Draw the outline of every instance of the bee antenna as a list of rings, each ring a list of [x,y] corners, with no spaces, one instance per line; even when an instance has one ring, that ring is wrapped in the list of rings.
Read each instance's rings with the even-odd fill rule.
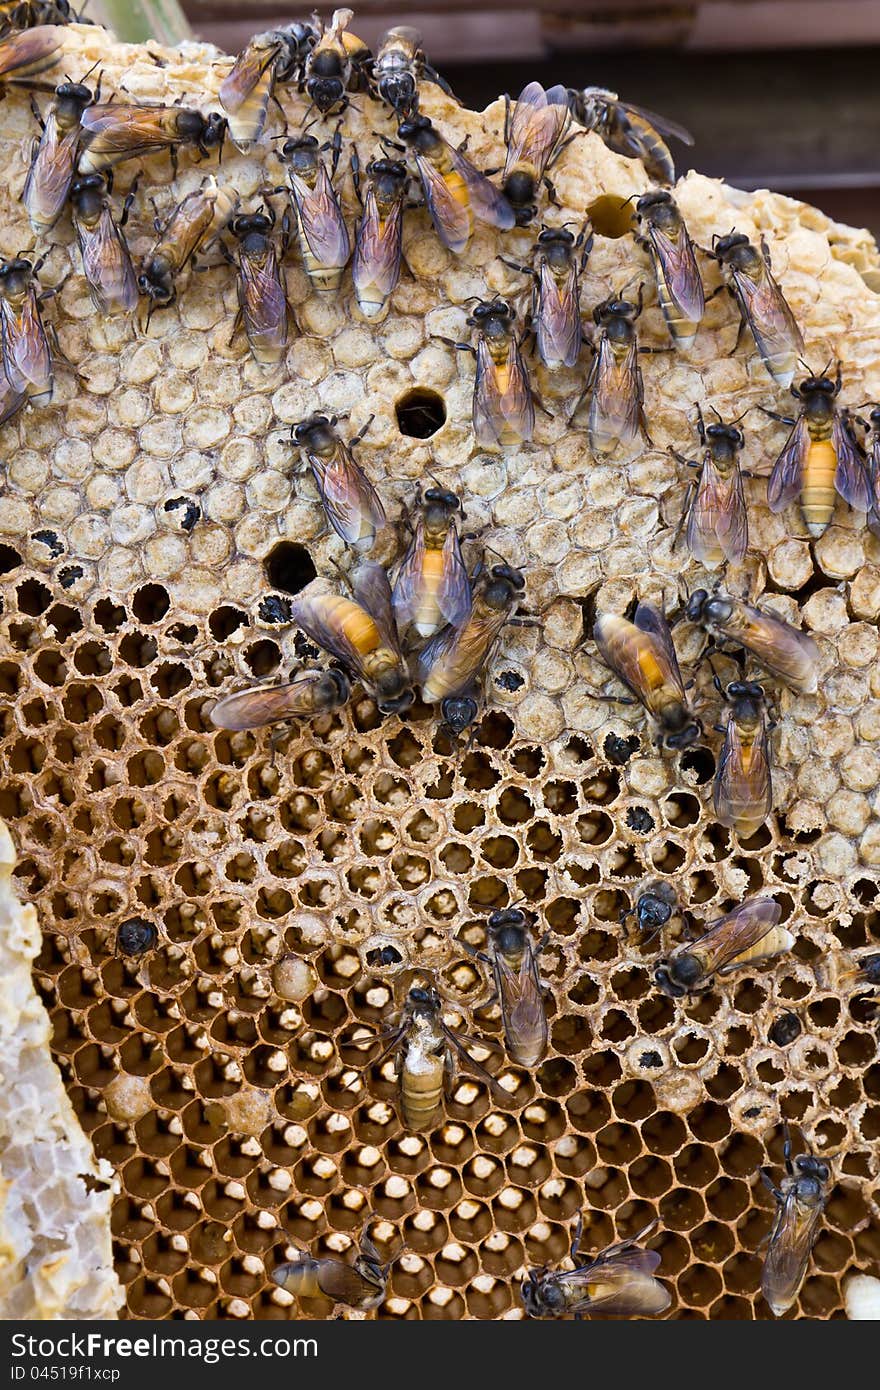
[[[630,203],[639,198],[642,194],[635,192],[620,203],[619,211],[621,211]]]
[[[717,420],[719,424],[723,424],[723,420],[721,414],[713,404],[710,408],[715,415]]]

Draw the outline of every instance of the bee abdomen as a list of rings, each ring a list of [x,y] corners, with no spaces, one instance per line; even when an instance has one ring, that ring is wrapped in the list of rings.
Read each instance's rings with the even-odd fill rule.
[[[834,482],[837,463],[836,451],[830,439],[811,441],[804,471],[801,498],[801,508],[808,531],[814,536],[821,536],[830,524],[834,511],[836,495]]]
[[[677,305],[670,294],[665,277],[658,273],[657,279],[658,291],[658,302],[670,333],[677,344],[684,348],[688,347],[694,342],[700,322],[684,318],[681,314]]]
[[[401,1108],[405,1126],[412,1131],[422,1131],[431,1127],[442,1105],[444,1074],[444,1063],[438,1059],[437,1064],[419,1071],[404,1068],[401,1085]]]

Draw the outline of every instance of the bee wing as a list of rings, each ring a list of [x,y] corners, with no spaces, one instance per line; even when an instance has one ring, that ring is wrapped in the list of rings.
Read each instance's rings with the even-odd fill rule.
[[[240,288],[240,301],[247,326],[253,334],[277,333],[279,326],[286,325],[288,308],[285,289],[280,276],[278,264],[274,249],[270,247],[263,257],[241,256],[239,260]]]
[[[11,385],[5,373],[0,370],[0,426],[12,417],[23,407],[27,398],[25,394]]]
[[[362,1300],[379,1292],[376,1285],[366,1280],[355,1267],[340,1260],[328,1258],[318,1261],[317,1279],[322,1292],[328,1297],[338,1302],[359,1306]]]
[[[22,194],[22,201],[36,231],[45,232],[61,216],[72,182],[80,131],[76,129],[59,137],[54,113],[50,112],[46,119],[46,126],[36,154],[30,166]]]
[[[447,627],[434,637],[420,652],[418,660],[420,679],[425,680],[439,663],[452,665],[455,688],[454,693],[463,693],[470,688],[486,661],[491,648],[506,620],[506,615],[493,610],[490,615],[478,617],[473,613],[461,627]]]
[[[324,166],[319,165],[315,189],[310,189],[293,171],[289,175],[303,232],[313,256],[320,265],[330,267],[345,267],[351,250],[349,235],[332,182]]]
[[[465,1070],[478,1078],[486,1085],[495,1104],[501,1108],[508,1109],[511,1103],[511,1096],[483,1066],[470,1056],[466,1048],[453,1031],[441,1021],[440,1026],[445,1038],[457,1054]]]
[[[1,306],[3,327],[2,336],[3,358],[7,379],[14,390],[31,396],[43,393],[51,388],[52,370],[50,351],[40,316],[35,292],[31,289],[19,313],[14,313],[4,300]]]
[[[326,463],[317,455],[309,454],[308,458],[314,474],[328,519],[335,530],[349,544],[355,544],[363,534],[365,520],[378,530],[385,524],[386,516],[381,501],[362,468],[358,465],[350,451],[340,440],[332,459]]]
[[[635,438],[639,429],[640,379],[636,344],[632,343],[625,357],[617,361],[604,333],[601,338],[596,366],[591,407],[591,424],[599,423],[606,430],[625,442]]]
[[[653,126],[656,131],[676,139],[689,146],[694,146],[694,136],[684,127],[666,117],[654,112],[649,109],[626,103],[618,103],[625,112],[632,112]]]
[[[360,288],[373,284],[385,299],[390,295],[398,283],[401,263],[403,202],[397,203],[384,223],[379,216],[374,193],[371,188],[367,194],[366,208],[358,230],[352,274],[355,285]]]
[[[766,362],[791,354],[798,355],[804,351],[803,338],[792,311],[771,272],[766,267],[762,276],[757,284],[750,276],[735,270],[732,277],[744,315],[752,332],[761,357]]]
[[[336,594],[325,593],[314,595],[300,595],[292,600],[290,606],[291,621],[319,646],[335,657],[350,671],[359,676],[363,675],[362,658],[356,647],[339,627],[331,621],[340,600]]]
[[[546,93],[541,83],[534,81],[525,87],[514,105],[510,123],[508,148],[504,171],[505,178],[512,168],[521,161],[529,162],[542,174],[567,125],[569,118],[568,100],[565,88],[556,86]]]
[[[809,449],[810,439],[805,419],[801,414],[790,433],[788,439],[776,461],[768,479],[767,490],[767,500],[770,511],[776,513],[782,510],[801,493],[804,467]]]
[[[530,950],[524,952],[519,970],[514,972],[502,957],[496,955],[495,962],[497,990],[507,1030],[514,1045],[521,1040],[530,1042],[538,1038],[543,1040],[546,1046],[547,1024],[543,1001],[543,994],[538,975],[534,953]]]
[[[402,629],[413,620],[418,608],[422,582],[422,573],[425,551],[423,518],[420,514],[417,520],[415,532],[399,566],[392,594],[392,606],[398,626]]]
[[[633,618],[635,627],[653,638],[656,658],[661,668],[665,684],[674,684],[684,699],[684,687],[669,625],[662,611],[647,602],[639,602]]]
[[[41,25],[6,38],[0,44],[0,77],[5,77],[7,81],[22,80],[26,77],[35,75],[52,66],[59,56],[64,44],[64,29],[56,26]]]
[[[416,156],[416,164],[422,185],[425,203],[439,238],[448,249],[457,254],[464,250],[470,237],[472,224],[470,207],[457,201],[440,172],[430,161],[421,156]]]
[[[105,206],[96,228],[90,232],[75,219],[75,228],[83,264],[83,274],[90,288],[93,300],[102,313],[109,314],[134,310],[138,301],[138,286],[130,255],[122,234],[113,219],[110,209]]]
[[[682,228],[677,242],[666,236],[662,230],[652,226],[649,235],[660,265],[670,295],[684,319],[692,323],[699,322],[705,309],[705,294],[692,242],[686,231]]]
[[[613,1313],[638,1317],[652,1315],[665,1311],[671,1303],[671,1297],[667,1289],[652,1274],[661,1261],[658,1252],[631,1248],[600,1255],[589,1264],[560,1277],[564,1280],[583,1288],[583,1301],[579,1305],[581,1311]]]
[[[815,1238],[816,1231],[825,1203],[807,1207],[798,1202],[796,1193],[790,1192],[786,1196],[777,1214],[765,1258],[761,1284],[764,1295],[774,1312],[784,1312],[796,1298],[804,1278]]]
[[[221,104],[226,111],[232,114],[236,113],[252,94],[264,76],[274,63],[281,48],[280,44],[267,48],[259,47],[251,42],[237,57],[232,68],[220,85],[218,95]]]
[[[835,478],[835,489],[855,511],[869,512],[872,502],[870,484],[865,462],[846,413],[838,410],[835,414],[832,437],[837,459]]]
[[[752,948],[768,934],[778,922],[782,911],[774,900],[767,898],[758,898],[746,901],[715,923],[712,928],[695,942],[687,944],[676,950],[692,951],[704,959],[704,975],[720,972],[732,963],[736,957]]]
[[[452,165],[465,184],[474,216],[480,221],[499,230],[509,230],[516,225],[516,217],[514,210],[503,195],[486,176],[479,172],[461,152],[449,145],[449,153]]]
[[[452,524],[447,533],[443,549],[442,575],[438,592],[438,603],[445,620],[455,628],[465,623],[470,615],[472,604],[471,584],[462,554],[457,529]]]
[[[506,431],[510,430],[523,440],[531,440],[534,424],[534,405],[526,367],[518,348],[514,342],[509,343],[507,363],[501,368],[493,359],[483,339],[478,344],[473,403],[473,422],[476,439],[480,444],[489,445],[499,442]]]
[[[374,561],[362,561],[354,575],[353,591],[355,599],[372,617],[383,640],[383,644],[402,658],[399,638],[394,615],[391,590],[386,570]]]
[[[568,368],[574,366],[580,351],[582,336],[578,290],[578,278],[575,266],[571,266],[561,286],[544,262],[541,266],[538,321],[536,328],[538,350],[543,362],[558,361]]]
[[[773,614],[764,612],[742,601],[738,608],[743,621],[737,624],[735,639],[752,652],[763,665],[789,682],[809,693],[816,689],[816,667],[820,654],[816,643],[808,634],[797,629]]]
[[[689,511],[686,534],[688,547],[696,559],[704,563],[711,558],[716,547],[720,548],[726,560],[731,563],[740,564],[748,547],[748,518],[743,489],[741,472],[737,463],[729,477],[725,477],[720,473],[707,452],[697,489]]]
[[[713,792],[714,807],[721,824],[730,826],[736,816],[741,816],[746,808],[754,808],[755,817],[762,811],[765,819],[772,807],[771,777],[768,744],[769,734],[765,722],[759,736],[750,747],[747,767],[742,741],[734,718],[728,714],[726,734],[716,774]]]
[[[300,679],[290,683],[269,687],[245,689],[228,696],[216,703],[210,711],[211,722],[218,727],[235,731],[256,728],[280,720],[315,713],[315,686],[325,679],[326,671],[312,671]]]

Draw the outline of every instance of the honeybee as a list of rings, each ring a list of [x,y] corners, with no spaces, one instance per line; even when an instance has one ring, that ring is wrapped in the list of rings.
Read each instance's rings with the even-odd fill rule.
[[[505,97],[505,120],[504,137],[507,153],[502,178],[502,192],[516,214],[516,225],[525,226],[536,214],[536,199],[539,185],[543,180],[553,198],[555,193],[546,178],[546,172],[559,156],[564,145],[563,139],[570,121],[567,90],[559,84],[546,91],[536,80],[525,87],[512,108],[509,97]]]
[[[411,987],[404,1003],[400,1022],[376,1037],[354,1042],[356,1047],[386,1044],[369,1065],[377,1065],[392,1052],[396,1052],[401,1119],[405,1130],[416,1133],[432,1129],[443,1118],[444,1092],[451,1091],[460,1064],[486,1085],[495,1104],[503,1108],[509,1106],[510,1096],[486,1070],[468,1054],[464,1043],[469,1042],[477,1046],[492,1046],[479,1040],[459,1036],[442,1021],[442,1000],[434,987]]]
[[[484,447],[502,446],[531,440],[534,426],[534,402],[527,368],[514,333],[515,311],[505,300],[497,299],[478,303],[466,324],[478,330],[477,348],[445,338],[440,339],[456,349],[472,353],[477,358],[472,405],[472,419],[475,438]]]
[[[770,898],[754,898],[746,901],[719,919],[695,941],[680,944],[654,971],[655,982],[664,993],[672,997],[682,997],[687,993],[711,987],[713,974],[723,975],[747,965],[787,951],[796,939],[789,931],[778,926],[782,908]]]
[[[289,341],[289,314],[285,283],[275,248],[269,236],[275,220],[272,210],[266,213],[254,213],[234,216],[229,223],[229,230],[238,243],[236,259],[239,308],[232,334],[243,324],[253,357],[262,366],[274,366],[284,357]]]
[[[316,137],[305,135],[286,141],[282,147],[281,156],[286,165],[293,212],[294,229],[305,269],[312,287],[319,292],[332,291],[338,288],[351,253],[350,237],[333,183],[339,156],[339,142],[334,142],[332,172],[328,172],[320,156],[321,150]]]
[[[761,1284],[762,1293],[775,1316],[780,1316],[792,1306],[800,1292],[829,1194],[830,1166],[809,1153],[800,1155],[792,1163],[790,1134],[785,1124],[784,1159],[786,1175],[777,1189],[767,1169],[760,1169],[761,1179],[773,1195],[778,1205],[764,1261]]]
[[[7,84],[21,83],[26,84],[34,77],[54,66],[60,57],[64,46],[64,36],[56,25],[43,24],[17,33],[6,34],[0,41],[0,90]]]
[[[451,251],[458,254],[466,249],[477,220],[500,231],[509,230],[517,223],[514,210],[498,189],[440,134],[426,116],[417,115],[401,123],[397,135],[412,152],[421,184],[425,203],[440,241]]]
[[[655,190],[641,196],[636,203],[636,215],[641,231],[636,234],[636,242],[646,250],[651,260],[657,287],[658,301],[671,336],[676,345],[686,349],[692,345],[705,309],[705,294],[693,244],[677,205],[667,190]]]
[[[53,363],[47,335],[41,316],[36,277],[42,264],[42,259],[34,263],[19,257],[0,263],[0,336],[4,370],[9,386],[14,395],[29,399],[33,405],[46,404],[51,398],[54,387]]]
[[[355,679],[360,680],[383,714],[402,712],[410,706],[414,698],[409,675],[401,649],[393,614],[390,588],[385,570],[375,562],[363,561],[355,572],[352,598],[330,593],[297,596],[290,603],[290,618],[318,645],[335,657]]]
[[[529,317],[540,359],[548,370],[574,367],[579,354],[583,338],[579,294],[579,274],[583,273],[593,245],[594,238],[588,221],[577,238],[565,228],[543,228],[534,247],[536,267],[524,266],[501,257],[503,263],[531,277],[533,283],[532,302]],[[580,249],[581,253],[579,261],[576,254]]]
[[[99,172],[132,158],[143,157],[167,148],[175,167],[178,147],[191,144],[203,155],[222,146],[227,127],[226,119],[215,112],[205,116],[197,110],[158,104],[129,105],[113,102],[105,104],[93,104],[84,111],[81,118],[81,152],[77,167],[81,175]]]
[[[675,181],[675,170],[672,155],[662,136],[668,135],[689,146],[694,144],[693,136],[682,126],[646,109],[621,101],[616,93],[597,87],[588,87],[579,91],[569,90],[568,95],[573,117],[587,129],[597,133],[609,149],[622,156],[641,160],[649,177],[657,183],[673,185]]]
[[[657,744],[671,750],[691,746],[702,734],[701,725],[689,708],[670,629],[663,613],[651,604],[639,601],[632,622],[622,616],[608,612],[598,613],[594,624],[593,638],[605,663],[630,691],[635,700],[621,699],[621,703],[641,703],[658,727]]]
[[[118,223],[114,220],[103,175],[90,175],[75,181],[70,193],[73,225],[82,259],[83,273],[96,308],[105,315],[131,312],[138,304],[138,284],[123,230],[136,192],[137,179],[126,197]]]
[[[466,950],[491,969],[495,987],[495,996],[500,1006],[506,1047],[511,1060],[528,1069],[538,1065],[546,1054],[548,1038],[548,1025],[543,1001],[545,992],[538,973],[537,957],[550,935],[546,935],[534,946],[529,935],[526,914],[519,908],[508,908],[491,913],[487,922],[488,951],[480,952],[466,946]]]
[[[581,1214],[576,1224],[569,1255],[575,1266],[574,1270],[561,1272],[544,1267],[530,1270],[520,1290],[528,1316],[536,1318],[558,1318],[573,1314],[579,1317],[595,1312],[634,1317],[654,1316],[667,1310],[672,1300],[665,1286],[653,1276],[662,1259],[658,1252],[641,1249],[637,1244],[656,1228],[657,1222],[653,1221],[632,1238],[609,1246],[592,1259],[585,1259],[579,1252],[584,1220]]]
[[[318,31],[309,23],[293,23],[273,30],[254,35],[237,57],[232,68],[221,84],[218,92],[220,104],[227,116],[230,136],[238,148],[245,152],[260,139],[264,131],[269,106],[276,84],[283,84],[303,75],[307,56],[318,39]]]
[[[599,330],[598,348],[594,346],[594,359],[584,390],[571,415],[572,421],[583,400],[592,392],[587,433],[591,450],[597,458],[604,458],[633,442],[641,429],[650,443],[643,403],[644,394],[635,323],[641,312],[641,288],[637,304],[613,297],[594,307],[593,318]]]
[[[366,318],[375,318],[381,313],[399,281],[402,246],[403,217],[409,176],[405,164],[398,160],[381,159],[371,161],[365,169],[369,182],[361,216],[356,233],[352,277],[358,307]],[[360,197],[360,184],[357,166],[353,165],[356,191]]]
[[[386,524],[386,515],[379,497],[351,452],[371,423],[373,416],[347,447],[336,431],[336,417],[329,418],[316,414],[292,428],[291,442],[301,449],[312,472],[328,522],[346,544],[362,550],[370,548],[378,531]]]
[[[718,423],[705,426],[701,410],[697,405],[699,438],[704,448],[703,465],[695,464],[671,450],[678,462],[701,470],[698,482],[689,484],[682,510],[682,521],[687,517],[686,542],[691,554],[708,569],[714,569],[725,562],[741,564],[748,548],[748,516],[738,455],[744,446],[744,435],[734,424],[725,424],[719,416]]]
[[[729,292],[737,304],[741,320],[734,351],[738,348],[743,331],[747,327],[751,333],[764,366],[777,384],[786,389],[792,383],[798,359],[804,350],[803,336],[779,285],[772,274],[770,254],[766,243],[762,238],[760,253],[742,233],[732,233],[724,237],[714,236],[711,254],[721,266]]]
[[[293,682],[273,686],[251,687],[228,696],[217,702],[210,711],[210,719],[216,727],[236,731],[258,728],[271,723],[292,718],[307,718],[330,713],[346,703],[350,693],[350,683],[344,672],[335,669],[324,671],[309,671]]]
[[[716,820],[722,825],[735,831],[740,838],[750,838],[766,821],[772,808],[770,733],[774,725],[767,722],[764,689],[757,683],[738,681],[727,686],[726,697],[729,706],[724,741],[714,781],[713,802]]]
[[[335,110],[344,111],[349,104],[348,91],[361,89],[367,86],[368,69],[372,56],[370,50],[363,41],[347,31],[347,27],[353,17],[353,10],[344,8],[334,11],[329,28],[324,29],[305,59],[304,74],[304,85],[310,99],[321,113],[326,116]]]
[[[399,1255],[383,1266],[367,1226],[360,1237],[358,1254],[353,1263],[332,1257],[314,1258],[304,1252],[295,1260],[281,1265],[271,1272],[271,1278],[274,1283],[295,1296],[312,1298],[322,1296],[343,1305],[365,1311],[378,1307],[385,1298],[389,1272]]]
[[[55,88],[55,97],[44,122],[34,102],[34,113],[42,128],[42,134],[31,161],[21,198],[32,229],[37,236],[45,236],[54,226],[63,212],[73,180],[83,112],[98,96],[82,83],[66,82]]]
[[[446,627],[428,642],[418,656],[418,670],[423,699],[430,704],[439,703],[444,726],[453,736],[458,736],[476,720],[478,709],[476,693],[479,676],[504,625],[510,621],[525,588],[525,581],[521,572],[506,564],[500,564],[483,573],[473,595],[471,611],[462,625]]]
[[[842,386],[840,366],[834,382],[826,376],[808,377],[797,387],[791,386],[792,395],[801,403],[797,419],[765,410],[771,417],[791,426],[791,433],[770,474],[767,487],[768,507],[776,514],[797,498],[808,532],[816,538],[824,533],[833,518],[836,491],[856,512],[870,512],[872,504],[872,493],[868,473],[847,412],[834,404]]]
[[[455,493],[433,486],[419,499],[420,507],[411,541],[401,561],[393,587],[392,601],[398,628],[403,633],[410,625],[421,638],[433,637],[446,623],[457,629],[466,622],[471,612],[472,601],[470,581],[462,555],[455,516],[461,512],[461,503]]]
[[[399,118],[405,118],[417,112],[419,101],[419,83],[423,78],[438,86],[450,97],[454,97],[452,90],[436,70],[427,62],[419,31],[409,26],[396,26],[387,31],[381,38],[377,55],[372,65],[372,76],[379,98],[391,107]]]
[[[227,225],[237,205],[237,195],[234,189],[219,184],[215,176],[209,175],[202,182],[199,188],[191,192],[177,205],[163,225],[156,221],[157,239],[142,263],[138,281],[140,292],[151,300],[150,313],[155,305],[168,306],[176,296],[175,281],[200,248],[209,246]]]
[[[690,621],[701,624],[715,641],[704,655],[723,648],[717,645],[719,639],[726,639],[749,652],[768,671],[796,690],[811,694],[817,689],[819,650],[813,639],[774,614],[765,612],[742,600],[717,592],[711,595],[704,589],[697,589],[688,598],[685,613]]]

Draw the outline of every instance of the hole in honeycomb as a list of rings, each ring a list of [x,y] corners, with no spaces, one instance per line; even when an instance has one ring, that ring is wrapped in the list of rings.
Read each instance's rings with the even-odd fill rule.
[[[283,541],[276,544],[270,552],[264,563],[265,574],[271,587],[284,593],[294,595],[298,593],[317,577],[317,569],[310,553],[306,547],[296,542]]]
[[[169,609],[171,600],[167,590],[162,585],[155,583],[149,583],[136,590],[132,599],[132,609],[136,618],[141,622],[148,625],[158,622],[165,616]]]
[[[715,774],[715,760],[710,750],[700,745],[683,753],[678,761],[683,774],[692,774],[697,785],[703,785],[709,782]]]
[[[248,617],[244,612],[230,605],[224,605],[214,610],[210,615],[208,624],[211,634],[218,643],[224,641],[240,628],[248,624]]]
[[[427,439],[436,434],[446,421],[447,415],[444,399],[435,391],[425,387],[415,387],[408,391],[395,402],[395,413],[398,427],[402,435],[419,439]]]
[[[277,669],[281,661],[281,653],[277,644],[270,639],[262,639],[247,648],[244,654],[245,662],[254,676],[258,678],[262,678],[270,675]]]
[[[11,545],[4,543],[0,543],[0,576],[4,575],[11,572],[22,564],[22,557]]]
[[[590,203],[586,210],[592,224],[593,230],[600,236],[615,239],[621,238],[632,232],[633,222],[632,203],[625,195],[616,193],[607,193],[599,196]]]

